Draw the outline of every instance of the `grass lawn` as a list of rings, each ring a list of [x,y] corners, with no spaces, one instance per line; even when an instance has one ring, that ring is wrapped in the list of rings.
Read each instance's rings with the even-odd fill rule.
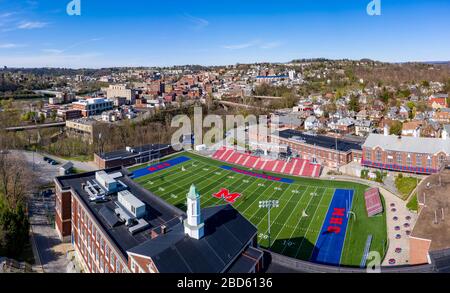
[[[368,186],[355,183],[302,178],[265,172],[266,175],[272,175],[295,180],[292,184],[253,177],[220,168],[222,165],[233,166],[188,152],[176,155],[190,157],[192,159],[180,164],[136,179],[135,181],[171,204],[185,210],[186,193],[193,182],[202,196],[202,207],[214,206],[227,203],[221,199],[214,198],[211,194],[219,192],[221,188],[227,188],[231,192],[237,192],[241,194],[233,205],[243,215],[258,228],[258,242],[263,247],[268,248],[268,235],[267,210],[257,208],[260,200],[279,199],[280,206],[271,211],[271,250],[292,257],[309,261],[318,238],[335,189],[349,189],[354,190],[352,209],[356,217],[351,217],[348,226],[343,251],[341,257],[341,265],[359,266],[363,253],[368,235],[373,235],[371,250],[378,251],[382,256],[386,242],[386,223],[385,214],[377,217],[367,218],[363,193]],[[130,168],[131,172],[146,165]],[[239,166],[239,169],[248,170],[247,168]],[[308,216],[302,217],[304,211]]]
[[[407,207],[409,210],[417,212],[419,207],[417,196],[417,194],[412,197],[411,198],[407,204]]]
[[[413,177],[396,177],[395,182],[396,187],[400,194],[402,198],[402,199],[406,199],[411,193],[415,188],[417,185],[417,179]]]

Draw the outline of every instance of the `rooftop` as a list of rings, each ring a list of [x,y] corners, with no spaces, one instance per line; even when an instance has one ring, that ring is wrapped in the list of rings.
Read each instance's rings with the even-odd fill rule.
[[[311,145],[315,145],[319,147],[336,150],[336,147],[339,151],[346,152],[352,150],[362,150],[361,143],[341,138],[336,140],[335,138],[321,135],[311,135],[300,131],[292,130],[284,130],[279,132],[279,137],[295,141],[300,141],[300,140],[304,143]]]
[[[167,230],[166,234],[161,235],[140,245],[130,249],[130,253],[151,257],[160,272],[165,273],[187,272],[192,273],[203,272],[218,273],[230,270],[236,265],[236,270],[242,272],[242,268],[251,265],[243,259],[233,259],[242,252],[257,233],[257,229],[236,210],[230,205],[223,205],[202,209],[202,214],[204,218],[205,228],[205,236],[197,240],[190,237],[185,234],[184,227],[180,222]],[[248,252],[250,255],[255,253],[253,250]]]
[[[127,176],[116,177],[117,180],[125,184],[130,192],[138,199],[144,203],[146,207],[146,214],[143,219],[149,223],[148,228],[135,234],[130,233],[127,226],[121,223],[112,226],[112,222],[107,216],[112,214],[114,217],[114,211],[117,207],[114,202],[117,201],[117,194],[112,194],[109,199],[103,202],[91,202],[89,199],[89,194],[83,189],[82,184],[95,179],[95,172],[89,172],[87,173],[58,177],[56,179],[63,189],[72,188],[73,190],[92,214],[97,223],[100,224],[124,255],[126,255],[126,251],[145,242],[151,238],[151,230],[163,225],[170,227],[180,222],[179,216],[184,216],[183,212],[161,200],[155,195],[137,185]],[[116,168],[105,171],[109,174],[115,174],[122,169]],[[123,169],[122,173],[127,172]]]
[[[363,146],[367,148],[373,148],[380,147],[385,150],[404,152],[416,153],[423,154],[436,154],[440,152],[445,152],[446,154],[450,154],[450,139],[446,140],[439,138],[415,137],[402,136],[400,139],[398,136],[392,135],[374,134],[370,134],[366,140]]]

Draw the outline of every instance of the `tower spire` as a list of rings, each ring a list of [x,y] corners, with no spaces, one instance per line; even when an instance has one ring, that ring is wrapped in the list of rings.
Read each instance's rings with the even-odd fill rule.
[[[204,235],[204,225],[203,220],[201,215],[200,200],[200,195],[197,190],[194,184],[192,184],[187,195],[187,217],[184,221],[184,225],[185,233],[191,237],[197,239],[201,239]]]

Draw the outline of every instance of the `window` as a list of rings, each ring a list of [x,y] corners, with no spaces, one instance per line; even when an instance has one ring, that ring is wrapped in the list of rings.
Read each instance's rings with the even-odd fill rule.
[[[134,273],[135,269],[135,262],[133,261],[131,261],[131,269]]]
[[[427,168],[431,168],[432,166],[432,158],[433,157],[429,156],[427,158]]]
[[[396,159],[397,165],[402,165],[402,155],[401,154],[397,154]]]
[[[394,158],[393,160],[394,156],[393,153],[388,153],[387,159],[387,163],[389,164],[393,164],[394,162]]]
[[[120,262],[118,258],[116,258],[116,272],[120,272],[121,271],[121,267]]]
[[[411,166],[412,162],[411,156],[409,153],[406,160],[406,165],[409,166]]]
[[[371,161],[372,159],[372,154],[370,149],[366,149],[365,151],[365,155],[366,159]]]
[[[376,153],[376,162],[382,162],[382,154],[381,150],[377,150]]]
[[[110,263],[111,267],[113,267],[114,269],[115,263],[115,258],[113,253],[111,253],[110,258]]]
[[[442,167],[444,164],[446,159],[445,155],[440,155],[439,160],[439,167]]]
[[[418,154],[416,156],[416,166],[418,167],[422,167],[422,155]]]

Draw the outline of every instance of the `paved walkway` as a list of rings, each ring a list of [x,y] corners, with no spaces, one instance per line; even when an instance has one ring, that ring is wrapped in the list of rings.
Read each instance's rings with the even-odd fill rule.
[[[32,231],[32,237],[36,248],[35,253],[39,254],[34,258],[38,258],[36,262],[39,266],[35,271],[41,271],[41,267],[45,273],[62,273],[66,272],[68,261],[66,257],[66,253],[70,248],[70,244],[64,244],[60,241],[56,231],[50,223],[49,220],[49,215],[54,214],[54,205],[55,201],[54,197],[43,198],[41,197],[31,197],[29,203],[30,222]]]
[[[385,199],[386,205],[387,227],[389,243],[389,247],[382,265],[385,266],[394,266],[388,263],[390,259],[395,259],[395,265],[403,265],[408,264],[409,256],[409,238],[408,231],[411,232],[419,216],[415,213],[410,211],[406,208],[406,202],[402,200],[390,192],[382,188],[379,188]],[[398,248],[401,248],[401,253],[394,251]],[[397,239],[397,235],[401,235],[399,239]],[[408,221],[407,217],[411,217]],[[397,220],[394,219],[395,216]]]

